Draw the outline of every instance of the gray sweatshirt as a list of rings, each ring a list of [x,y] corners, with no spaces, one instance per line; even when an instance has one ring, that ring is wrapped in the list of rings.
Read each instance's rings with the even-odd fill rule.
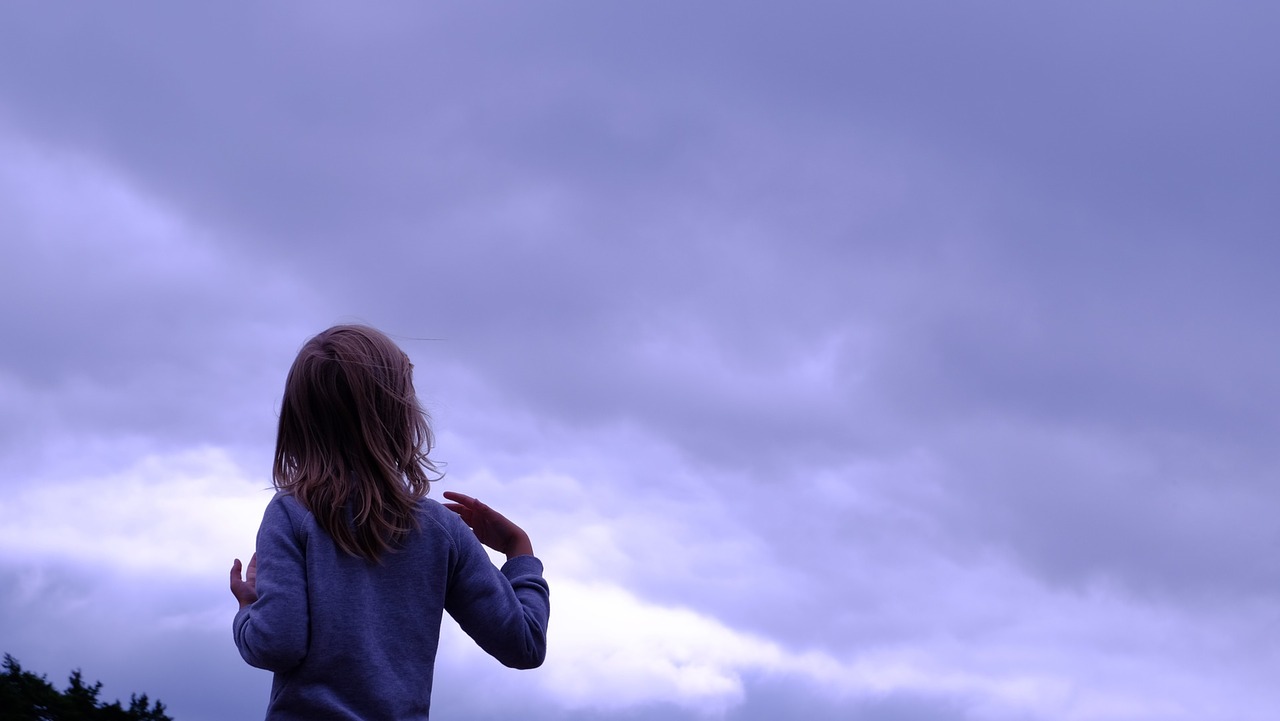
[[[480,647],[510,668],[535,668],[544,661],[550,594],[538,558],[517,556],[497,570],[473,533],[456,514],[426,498],[420,505],[421,526],[398,552],[384,553],[379,564],[345,554],[293,496],[279,492],[268,505],[257,538],[257,601],[237,613],[232,626],[236,644],[245,662],[275,673],[266,718],[271,721],[316,720],[403,721],[428,718],[434,666],[443,612],[447,611]]]

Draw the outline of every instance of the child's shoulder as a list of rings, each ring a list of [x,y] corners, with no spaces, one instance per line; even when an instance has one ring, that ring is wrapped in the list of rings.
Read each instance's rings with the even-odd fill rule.
[[[427,524],[446,534],[452,535],[452,531],[460,520],[455,513],[451,511],[437,501],[427,496],[418,501],[419,514],[425,528]]]
[[[314,524],[314,516],[293,494],[286,491],[277,491],[269,503],[267,509],[267,515],[278,514],[283,515],[295,528],[306,526],[309,522]]]
[[[277,490],[268,504],[268,508],[274,506],[291,515],[296,514],[304,514],[308,512],[299,500],[289,491]]]
[[[419,514],[429,519],[437,520],[445,518],[452,513],[441,504],[435,500],[429,497],[424,497],[418,500],[418,509]]]

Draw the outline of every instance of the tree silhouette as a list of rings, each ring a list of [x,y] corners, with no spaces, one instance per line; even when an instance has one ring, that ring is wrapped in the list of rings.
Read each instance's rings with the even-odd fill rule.
[[[15,658],[6,653],[3,662],[3,672],[0,676],[0,721],[174,721],[165,712],[165,706],[157,700],[153,706],[146,695],[132,695],[127,710],[117,701],[105,705],[99,701],[102,682],[87,685],[78,669],[71,672],[68,688],[60,692],[42,676],[23,670]]]

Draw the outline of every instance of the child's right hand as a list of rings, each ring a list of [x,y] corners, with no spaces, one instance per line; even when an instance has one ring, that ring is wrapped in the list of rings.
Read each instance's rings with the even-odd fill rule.
[[[531,542],[527,534],[517,525],[504,516],[476,499],[457,492],[445,491],[444,497],[454,502],[443,505],[458,514],[462,519],[475,533],[481,543],[511,558],[522,555],[534,555]]]
[[[252,604],[258,597],[256,590],[256,580],[257,560],[255,551],[245,571],[245,577],[241,579],[241,562],[238,558],[234,560],[230,575],[230,590],[239,602],[241,609]]]

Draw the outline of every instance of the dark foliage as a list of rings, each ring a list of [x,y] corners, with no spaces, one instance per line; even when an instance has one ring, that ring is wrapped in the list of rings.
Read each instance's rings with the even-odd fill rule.
[[[157,700],[153,706],[146,695],[132,695],[127,709],[118,700],[108,704],[99,701],[102,682],[86,685],[79,670],[72,671],[66,690],[60,692],[42,676],[23,670],[16,660],[6,652],[3,663],[3,672],[0,676],[0,721],[174,721],[165,712],[165,706]]]

